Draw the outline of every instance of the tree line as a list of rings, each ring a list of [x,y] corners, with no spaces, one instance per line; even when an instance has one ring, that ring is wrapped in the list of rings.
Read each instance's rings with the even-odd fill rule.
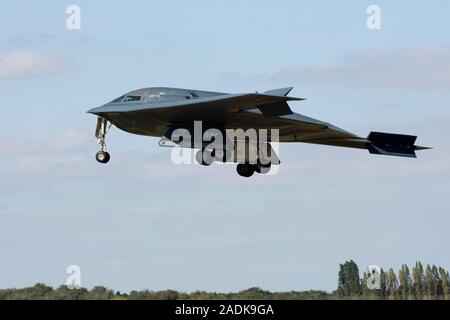
[[[138,291],[134,290],[129,293],[116,292],[103,286],[97,286],[90,290],[85,288],[73,289],[63,285],[55,289],[42,283],[39,283],[31,287],[20,289],[4,289],[0,290],[0,300],[286,300],[325,299],[329,298],[330,294],[324,291],[313,290],[307,291],[271,292],[256,287],[234,293],[222,293],[201,291],[197,291],[190,293],[180,292],[173,290],[154,291],[148,290]]]
[[[365,271],[361,279],[357,264],[352,260],[341,264],[338,276],[338,289],[333,293],[339,297],[356,298],[391,299],[450,299],[450,279],[449,272],[443,268],[428,264],[424,269],[422,262],[417,261],[410,272],[410,268],[404,263],[396,273],[392,267],[386,271],[381,268],[375,275]],[[377,282],[374,288],[373,281]]]
[[[416,262],[411,271],[405,263],[396,273],[392,268],[386,271],[381,268],[377,274],[365,272],[360,277],[360,272],[356,263],[351,260],[340,265],[338,276],[338,287],[333,293],[320,290],[280,292],[270,292],[256,287],[233,293],[225,293],[198,291],[190,293],[180,292],[173,290],[153,291],[149,290],[133,291],[126,293],[117,292],[102,286],[97,286],[89,290],[85,288],[71,289],[65,285],[55,288],[39,283],[32,287],[17,289],[0,289],[0,300],[131,300],[276,300],[341,299],[450,299],[450,281],[449,272],[443,268],[432,265],[428,265],[424,268],[421,262]]]

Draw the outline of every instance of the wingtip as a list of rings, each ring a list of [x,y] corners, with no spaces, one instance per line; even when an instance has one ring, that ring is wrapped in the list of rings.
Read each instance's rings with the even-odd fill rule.
[[[415,150],[417,151],[426,150],[432,150],[433,148],[434,147],[419,146],[415,146]]]
[[[265,91],[264,94],[278,96],[286,96],[290,93],[293,88],[294,87],[284,87],[286,88],[272,89],[274,90]]]
[[[288,97],[287,96],[287,100],[290,101],[303,101],[308,99],[305,98],[289,97]]]

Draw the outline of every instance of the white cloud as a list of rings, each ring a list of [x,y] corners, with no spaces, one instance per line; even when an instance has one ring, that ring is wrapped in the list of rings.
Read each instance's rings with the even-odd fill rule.
[[[86,145],[91,142],[95,143],[95,139],[90,137],[87,132],[81,132],[71,129],[66,132],[57,136],[51,144],[51,147],[57,150],[72,150]]]
[[[0,161],[0,174],[5,175],[14,175],[18,174],[27,176],[31,174],[38,175],[42,175],[51,172],[63,172],[65,176],[74,175],[78,172],[87,168],[81,168],[80,165],[88,163],[92,155],[82,148],[89,145],[89,135],[87,132],[70,129],[66,131],[56,134],[54,137],[47,140],[0,139],[0,153],[3,157]]]
[[[53,53],[40,53],[28,50],[13,50],[0,54],[0,78],[22,77],[31,76],[41,76],[45,75],[65,72],[71,69],[73,65],[73,61],[69,56]]]
[[[68,129],[67,131],[55,134],[55,136],[49,140],[23,139],[15,138],[11,139],[4,138],[0,138],[0,152],[3,157],[10,156],[16,157],[20,156],[55,152],[62,151],[75,151],[95,143],[95,138],[90,136],[88,132],[84,131],[79,131],[72,129]]]
[[[73,168],[87,161],[87,157],[84,155],[79,155],[75,154],[70,156],[66,155],[61,156],[51,155],[33,155],[17,158],[17,169],[19,173],[28,175],[29,174],[42,174],[50,172],[48,171],[53,171],[57,168],[63,168],[68,174],[73,172]]]
[[[406,88],[450,88],[450,46],[427,45],[410,49],[387,51],[367,51],[360,53],[344,55],[336,60],[294,69],[284,69],[269,75],[257,76],[262,80],[279,83],[300,82],[306,84],[325,84],[358,86],[362,85],[383,87]]]

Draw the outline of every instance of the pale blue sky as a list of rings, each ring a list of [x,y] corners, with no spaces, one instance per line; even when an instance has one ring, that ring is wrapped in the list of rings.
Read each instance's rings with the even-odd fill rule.
[[[65,267],[75,263],[82,268],[82,286],[102,284],[118,290],[148,289],[207,290],[227,291],[256,286],[271,290],[336,289],[338,264],[352,258],[362,267],[374,264],[394,268],[420,260],[449,268],[450,222],[450,157],[448,137],[450,77],[449,1],[349,1],[134,1],[119,4],[103,1],[41,2],[15,1],[4,6],[1,14],[0,43],[0,84],[2,120],[0,144],[0,287],[20,287],[40,282],[56,285],[66,282]],[[98,165],[93,157],[98,148],[93,133],[96,119],[84,112],[132,89],[154,86],[168,86],[230,92],[260,91],[294,85],[292,94],[309,100],[291,105],[295,111],[330,122],[362,136],[373,130],[418,134],[418,143],[435,147],[413,159],[377,157],[362,151],[296,144],[281,146],[282,166],[279,175],[244,180],[236,175],[234,166],[174,166],[170,161],[170,150],[158,148],[158,138],[134,136],[113,128],[106,139],[113,159],[107,166]],[[372,3],[381,6],[382,28],[378,32],[366,29],[366,7]],[[66,6],[77,3],[81,9],[81,31],[66,30]]]

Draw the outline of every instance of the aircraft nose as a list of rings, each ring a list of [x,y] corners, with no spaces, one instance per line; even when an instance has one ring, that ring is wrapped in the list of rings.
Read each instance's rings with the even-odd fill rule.
[[[95,107],[90,109],[86,112],[88,113],[92,113],[91,114],[97,115],[102,111],[102,107]]]

